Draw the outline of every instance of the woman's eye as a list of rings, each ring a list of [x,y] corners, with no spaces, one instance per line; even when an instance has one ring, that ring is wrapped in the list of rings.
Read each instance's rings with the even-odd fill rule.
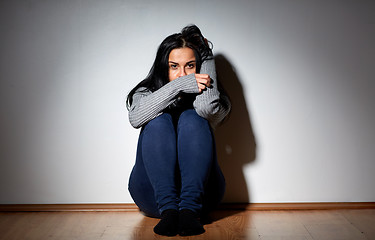
[[[171,63],[170,68],[175,69],[177,68],[177,65],[176,64],[172,64]]]
[[[191,64],[193,63],[189,64],[188,63],[188,68],[194,68],[195,66],[195,64]]]

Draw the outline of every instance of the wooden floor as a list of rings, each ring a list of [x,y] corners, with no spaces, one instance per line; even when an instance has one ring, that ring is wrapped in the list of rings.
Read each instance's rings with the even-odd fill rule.
[[[226,239],[260,239],[264,240],[275,239],[285,239],[289,240],[302,239],[317,239],[321,240],[348,239],[352,240],[363,239],[375,239],[375,209],[362,210],[323,210],[301,211],[245,211],[223,210],[212,213],[213,222],[205,225],[206,232],[202,235],[191,237],[164,237],[154,234],[152,228],[159,220],[146,217],[137,211],[121,212],[0,212],[0,240],[25,239],[36,239],[40,240],[47,239],[85,239],[89,240],[96,239],[119,239],[123,240],[130,239],[136,240],[161,239],[211,239],[215,240]]]

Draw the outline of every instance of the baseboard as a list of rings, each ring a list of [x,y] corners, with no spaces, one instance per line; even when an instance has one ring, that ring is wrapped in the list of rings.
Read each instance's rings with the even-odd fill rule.
[[[293,203],[248,203],[242,204],[238,203],[234,204],[230,203],[226,204],[222,204],[218,209],[236,209],[251,210],[255,211],[256,210],[263,211],[292,210],[324,210],[347,209],[375,209],[375,202],[307,202],[299,203],[295,202]]]
[[[323,210],[346,209],[375,209],[375,202],[311,202],[309,203],[225,203],[219,206],[219,210],[239,210],[262,211],[294,210]],[[130,203],[128,204],[0,204],[0,212],[35,212],[68,211],[123,211],[127,212],[132,211],[139,211],[137,205]]]
[[[138,207],[134,204],[131,203],[127,204],[0,204],[0,212],[38,212],[59,211],[138,211]]]

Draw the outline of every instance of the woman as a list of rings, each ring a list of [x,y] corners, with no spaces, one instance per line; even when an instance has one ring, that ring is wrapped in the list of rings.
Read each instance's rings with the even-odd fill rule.
[[[137,206],[148,216],[161,218],[160,222],[154,227],[154,232],[161,235],[173,236],[179,234],[183,236],[202,234],[205,230],[199,220],[200,216],[218,205],[223,196],[225,188],[225,181],[217,162],[215,146],[212,130],[226,117],[230,110],[230,103],[228,98],[219,92],[216,77],[215,66],[212,53],[207,41],[195,25],[184,27],[181,32],[168,36],[161,44],[158,49],[155,61],[146,79],[139,83],[128,95],[127,102],[130,124],[136,128],[142,128],[139,138],[135,165],[132,171],[129,182],[129,191]]]

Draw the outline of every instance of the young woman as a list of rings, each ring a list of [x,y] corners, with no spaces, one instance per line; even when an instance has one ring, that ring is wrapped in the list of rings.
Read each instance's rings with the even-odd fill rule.
[[[218,125],[228,114],[231,106],[228,97],[219,92],[212,52],[206,40],[197,26],[192,25],[184,28],[181,32],[168,36],[161,44],[158,49],[155,61],[146,79],[139,83],[128,95],[127,102],[130,124],[136,128],[141,128],[138,144],[135,164],[129,180],[129,190],[133,199],[142,212],[148,216],[161,218],[160,222],[154,227],[154,232],[161,235],[173,236],[179,234],[183,236],[200,234],[205,231],[199,220],[200,216],[217,206],[222,199],[225,189],[225,181],[217,162],[214,139],[212,129]]]

